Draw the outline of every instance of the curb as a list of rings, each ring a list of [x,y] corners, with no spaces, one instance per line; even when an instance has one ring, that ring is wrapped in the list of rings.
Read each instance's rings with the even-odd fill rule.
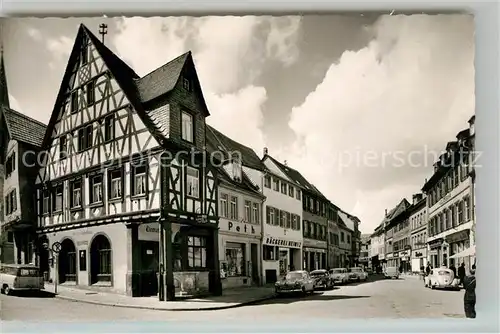
[[[231,305],[210,307],[188,308],[166,308],[145,306],[125,304],[117,303],[101,302],[89,300],[85,300],[76,298],[59,295],[55,295],[55,297],[61,299],[74,302],[78,302],[96,305],[126,308],[141,309],[163,311],[207,311],[220,310],[240,307],[247,306],[275,298],[277,296],[274,294],[268,296],[259,298],[254,300],[240,303],[236,303]]]

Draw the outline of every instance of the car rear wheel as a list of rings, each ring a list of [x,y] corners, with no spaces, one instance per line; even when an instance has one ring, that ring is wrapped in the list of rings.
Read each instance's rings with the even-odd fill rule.
[[[3,289],[3,293],[6,295],[10,295],[11,294],[11,290],[9,286],[5,286]]]

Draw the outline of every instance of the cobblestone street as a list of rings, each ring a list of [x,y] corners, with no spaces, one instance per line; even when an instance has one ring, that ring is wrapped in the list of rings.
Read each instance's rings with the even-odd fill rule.
[[[435,318],[464,318],[462,300],[464,291],[441,291],[424,288],[423,281],[413,277],[396,280],[377,280],[340,286],[333,291],[317,292],[313,295],[305,297],[295,296],[276,298],[254,305],[222,310],[209,311],[162,311],[102,306],[50,298],[11,296],[1,296],[2,307],[1,316],[3,320],[77,322],[90,321],[131,321],[135,320],[154,321],[168,320],[175,321],[219,321],[236,320],[247,321],[255,319],[274,321],[278,319],[291,320],[306,314],[308,321],[323,318]],[[196,318],[192,313],[196,312]]]

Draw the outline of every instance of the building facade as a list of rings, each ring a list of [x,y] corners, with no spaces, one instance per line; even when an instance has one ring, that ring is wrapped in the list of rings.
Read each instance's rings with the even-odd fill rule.
[[[352,235],[353,231],[347,226],[342,217],[342,213],[339,211],[339,216],[340,218],[338,223],[339,235],[339,267],[344,268],[349,268],[353,266],[352,259]]]
[[[62,284],[95,287],[135,296],[159,295],[160,300],[173,300],[177,296],[204,293],[221,294],[221,287],[218,254],[217,171],[205,158],[205,118],[209,117],[190,51],[141,78],[98,39],[82,24],[78,31],[42,146],[46,153],[36,181],[37,191],[38,224],[41,243],[48,249],[40,252],[40,263],[50,263],[50,278]],[[58,254],[50,251],[54,244],[61,245]]]
[[[328,255],[327,268],[336,268],[340,267],[341,250],[340,249],[340,230],[338,226],[338,208],[331,203],[329,203],[327,208],[328,222]]]
[[[422,267],[427,267],[427,213],[426,198],[420,193],[418,194],[414,194],[409,216],[411,233],[410,235],[411,255],[411,271],[414,273],[419,273]]]
[[[359,265],[365,268],[372,268],[371,263],[371,240],[370,235],[369,235],[363,234],[365,235],[361,235],[360,250],[359,258],[358,261]]]
[[[448,143],[445,151],[435,163],[433,176],[424,184],[422,190],[427,196],[428,224],[428,237],[427,241],[429,262],[435,267],[443,264],[447,266],[454,264],[458,266],[463,261],[468,269],[472,264],[471,257],[455,258],[450,259],[450,257],[472,247],[475,241],[473,230],[475,224],[474,201],[474,185],[473,160],[473,137],[470,132],[473,128],[473,120],[469,127],[457,134],[456,140]]]
[[[393,239],[392,243],[393,249],[393,266],[397,267],[402,272],[407,272],[411,271],[411,257],[410,234],[409,211],[404,211],[399,215],[395,217],[391,223],[393,231]]]
[[[257,170],[265,170],[264,166],[253,150],[234,141],[207,124],[206,136],[208,149],[212,154],[223,151],[226,156],[233,156],[232,161],[228,161],[219,168],[218,176],[219,182],[218,194],[219,202],[219,257],[221,272],[222,287],[226,288],[261,284],[263,280],[262,275],[262,247],[261,242],[262,238],[263,204],[265,200],[260,184],[254,183],[242,168],[253,168]]]
[[[376,272],[381,272],[382,266],[385,262],[385,234],[384,225],[380,224],[375,230],[373,234],[370,235],[370,244],[371,252],[370,250],[371,262],[371,268]]]
[[[269,155],[266,148],[262,160],[268,172],[264,175],[264,191],[266,211],[266,222],[263,226],[263,268],[266,283],[270,283],[275,282],[277,277],[284,275],[288,270],[298,270],[303,269],[303,255],[302,214],[302,187],[294,182],[287,174],[283,164],[280,163]]]
[[[0,228],[1,232],[0,243],[0,262],[22,264],[35,263],[36,233],[36,215],[34,199],[34,183],[37,171],[37,161],[36,157],[39,152],[46,129],[45,125],[29,117],[10,108],[4,62],[2,53],[0,60],[0,198]]]

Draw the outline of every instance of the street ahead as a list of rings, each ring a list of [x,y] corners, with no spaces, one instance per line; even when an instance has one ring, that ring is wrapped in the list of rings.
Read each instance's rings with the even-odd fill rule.
[[[255,319],[274,321],[300,318],[310,320],[317,318],[423,318],[441,318],[446,317],[463,318],[463,291],[441,291],[424,288],[423,281],[413,278],[395,280],[377,280],[341,286],[332,291],[318,292],[313,295],[305,297],[298,296],[277,298],[255,305],[223,310],[209,311],[161,311],[121,308],[80,303],[53,298],[1,296],[1,320],[42,321],[55,321],[59,322],[76,321],[80,322],[93,321],[133,320],[152,321],[216,321],[239,320],[243,321]]]

